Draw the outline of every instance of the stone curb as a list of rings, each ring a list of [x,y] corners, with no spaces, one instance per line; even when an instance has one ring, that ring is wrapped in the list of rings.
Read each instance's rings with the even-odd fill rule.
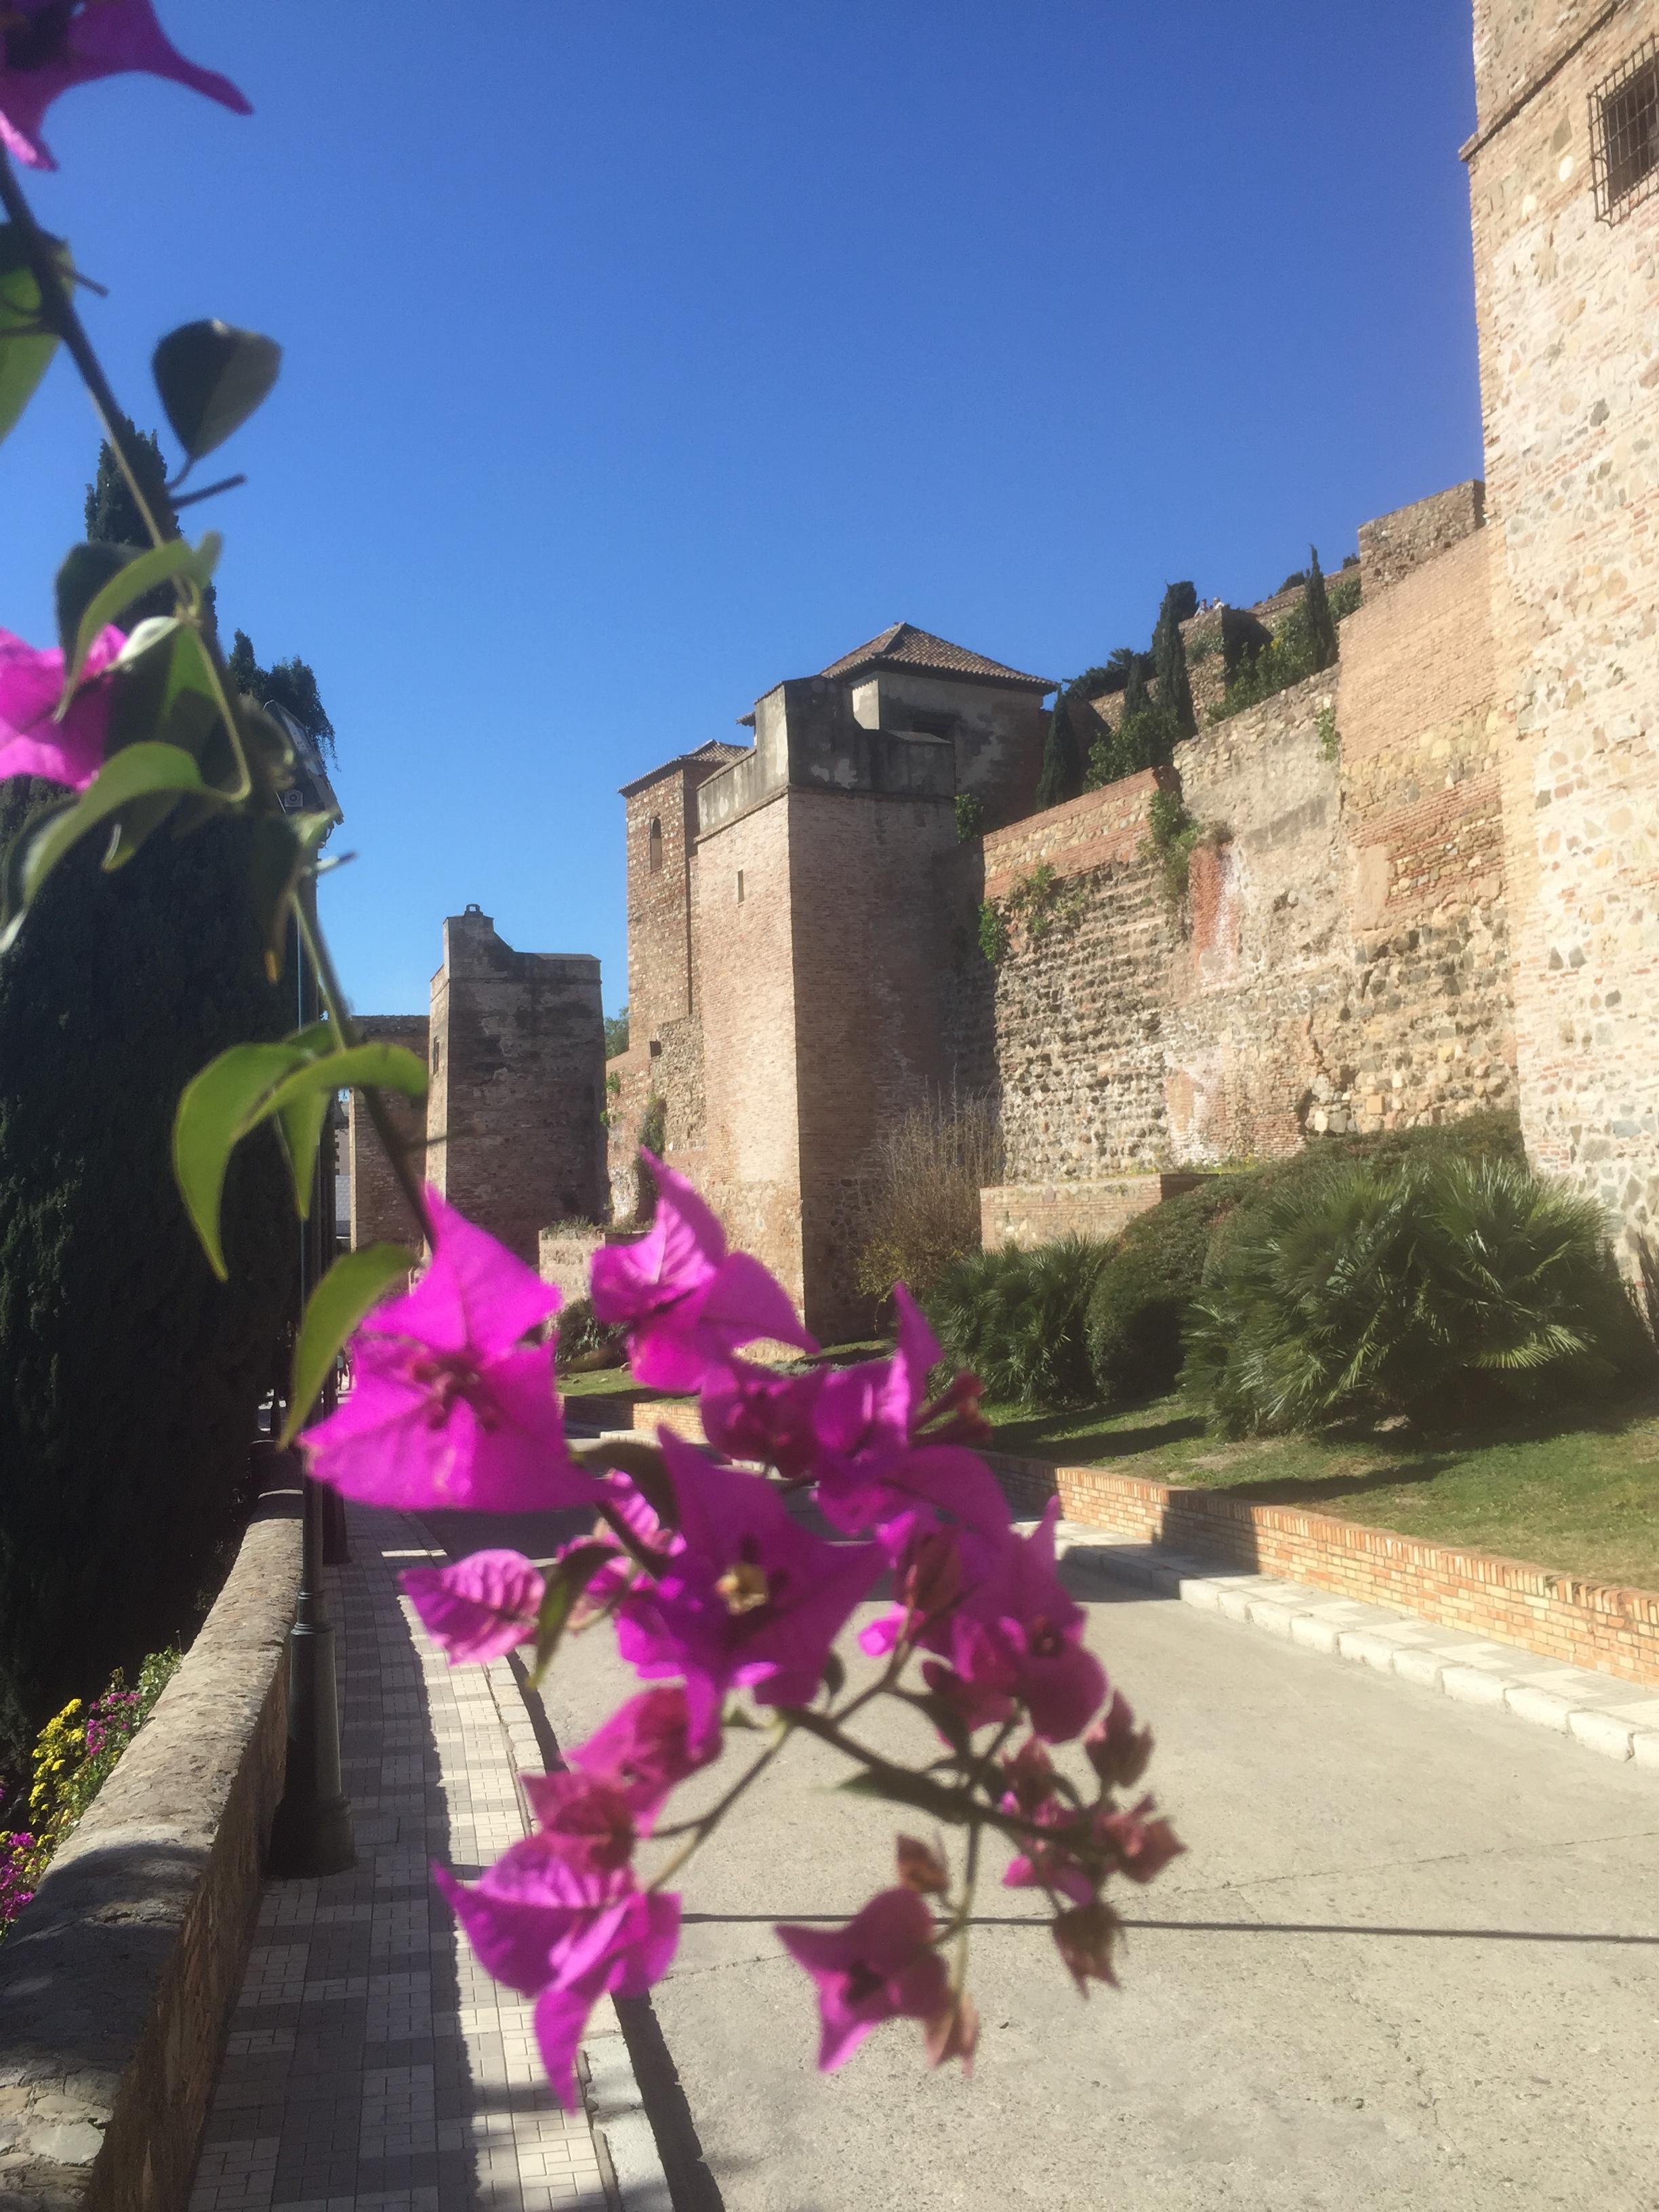
[[[1149,1545],[1129,1543],[1079,1522],[1059,1522],[1056,1549],[1073,1565],[1253,1626],[1312,1651],[1395,1676],[1464,1703],[1495,1708],[1565,1735],[1588,1749],[1659,1773],[1659,1696],[1648,1686],[1553,1662],[1527,1649],[1448,1628],[1401,1609],[1343,1599],[1322,1590],[1261,1575],[1240,1574],[1197,1557]]]

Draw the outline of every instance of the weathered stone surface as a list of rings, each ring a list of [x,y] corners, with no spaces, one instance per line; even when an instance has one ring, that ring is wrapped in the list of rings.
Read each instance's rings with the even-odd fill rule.
[[[283,1784],[287,1740],[287,1639],[299,1580],[298,1492],[276,1492],[264,1499],[224,1588],[185,1660],[0,1949],[0,2212],[173,2212],[185,2204],[222,2041],[257,1914],[263,1856]]]
[[[433,984],[427,1158],[428,1178],[449,1202],[534,1267],[540,1229],[562,1220],[599,1220],[608,1209],[604,1162],[604,1037],[599,961],[592,956],[520,953],[505,943],[488,916],[472,906],[444,923],[444,962]]]
[[[1656,0],[1607,9],[1583,0],[1476,0],[1477,128],[1468,155],[1491,531],[1502,557],[1493,563],[1494,622],[1503,676],[1504,805],[1522,1121],[1530,1152],[1542,1167],[1580,1182],[1621,1224],[1628,1263],[1659,1221],[1659,193],[1598,207],[1595,176],[1601,83],[1659,32]]]

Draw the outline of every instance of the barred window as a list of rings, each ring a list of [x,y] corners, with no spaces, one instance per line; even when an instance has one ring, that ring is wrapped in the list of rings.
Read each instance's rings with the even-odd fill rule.
[[[1617,221],[1659,188],[1659,37],[1651,37],[1596,87],[1591,96],[1591,137],[1597,214],[1605,222]]]

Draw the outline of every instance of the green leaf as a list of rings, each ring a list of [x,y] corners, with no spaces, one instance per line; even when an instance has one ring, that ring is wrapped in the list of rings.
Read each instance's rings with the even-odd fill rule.
[[[308,1416],[338,1352],[362,1317],[410,1271],[411,1254],[391,1243],[374,1243],[342,1254],[325,1274],[307,1302],[295,1351],[289,1412],[280,1441],[285,1446],[292,1443]]]
[[[158,744],[136,744],[107,758],[96,780],[71,804],[35,817],[20,835],[8,855],[4,871],[6,901],[3,927],[0,929],[0,953],[14,942],[27,911],[52,870],[81,838],[124,809],[155,793],[210,796],[193,760],[179,748]]]
[[[55,334],[39,331],[41,299],[38,281],[28,262],[22,239],[14,225],[0,226],[0,441],[17,422],[45,373],[59,341]],[[74,274],[70,248],[61,241],[52,241],[60,273],[67,282]]]
[[[218,533],[208,532],[196,549],[182,539],[171,540],[124,562],[82,609],[69,659],[61,709],[73,695],[89,650],[104,626],[118,619],[129,605],[163,583],[179,577],[199,589],[208,583],[217,563],[222,541]]]
[[[262,934],[266,974],[274,984],[280,977],[285,959],[288,923],[300,879],[335,819],[326,812],[291,815],[263,814],[256,818],[251,860],[251,889],[255,914]]]
[[[82,615],[100,591],[124,568],[142,555],[142,547],[88,541],[73,545],[60,564],[53,584],[58,640],[66,657],[71,653]]]
[[[532,1686],[538,1686],[554,1656],[577,1600],[600,1568],[617,1557],[614,1546],[595,1542],[574,1547],[557,1564],[546,1580],[544,1598],[538,1613],[533,1664],[530,1678]]]
[[[280,1043],[232,1047],[197,1075],[182,1094],[175,1116],[173,1145],[175,1178],[210,1264],[222,1280],[228,1277],[221,1243],[220,1208],[228,1159],[236,1145],[265,1119],[277,1117],[302,1218],[309,1202],[309,1185],[322,1114],[313,1107],[339,1088],[385,1088],[414,1097],[424,1097],[428,1080],[425,1062],[401,1048],[383,1044],[362,1045],[342,1051],[318,1050],[334,1032],[321,1024]]]
[[[221,1279],[228,1279],[221,1244],[220,1210],[223,1183],[230,1155],[239,1139],[262,1118],[261,1109],[283,1079],[307,1057],[289,1042],[237,1046],[217,1056],[185,1086],[176,1111],[173,1138],[173,1174],[212,1268]]]
[[[218,447],[255,412],[271,390],[279,373],[283,349],[274,340],[213,319],[189,323],[166,335],[155,349],[152,364],[155,382],[171,426],[190,460],[198,459]]]
[[[115,817],[112,836],[101,865],[105,872],[112,872],[128,864],[146,840],[173,815],[183,795],[176,792],[161,792],[134,800]]]

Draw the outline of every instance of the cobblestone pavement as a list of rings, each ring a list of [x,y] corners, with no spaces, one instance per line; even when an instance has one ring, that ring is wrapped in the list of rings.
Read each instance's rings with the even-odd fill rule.
[[[337,1629],[345,1787],[353,1802],[358,1865],[341,1876],[268,1884],[207,2130],[190,2212],[603,2212],[607,2202],[592,2136],[584,2116],[567,2116],[548,2092],[534,2045],[530,2004],[488,1979],[428,1879],[433,1857],[472,1876],[527,1828],[514,1773],[541,1764],[527,1715],[507,1664],[451,1669],[421,1631],[396,1583],[399,1568],[438,1554],[417,1525],[398,1515],[351,1509],[352,1565],[331,1572],[330,1609]]]

